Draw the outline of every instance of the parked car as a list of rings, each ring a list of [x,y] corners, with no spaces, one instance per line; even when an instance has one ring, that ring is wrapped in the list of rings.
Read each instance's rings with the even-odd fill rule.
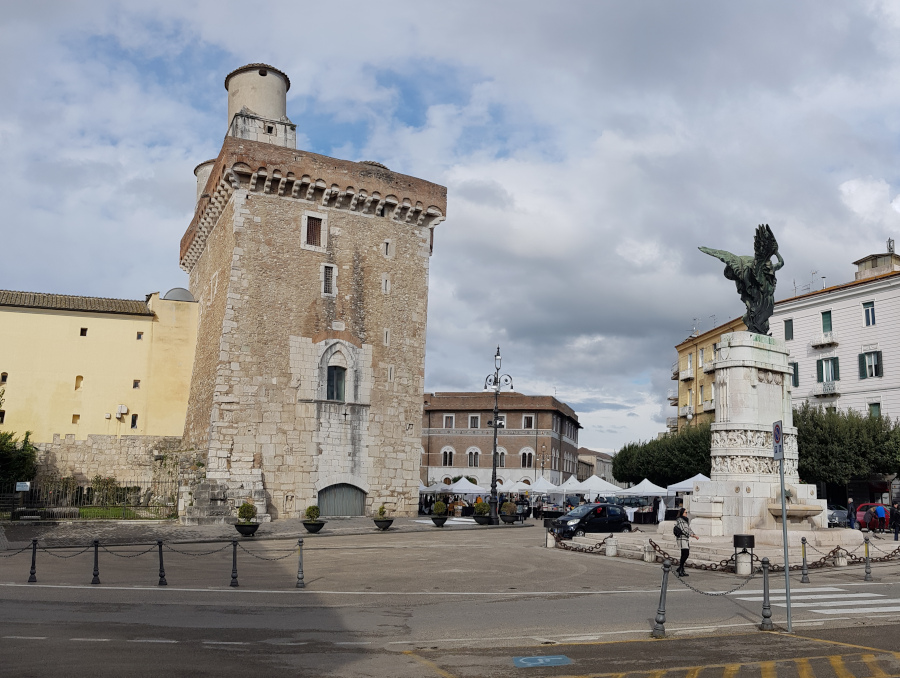
[[[589,533],[631,532],[631,526],[626,513],[622,507],[604,503],[592,503],[579,506],[566,514],[555,519],[552,524],[553,531],[564,538],[570,538],[574,536],[583,536]]]
[[[867,524],[865,520],[866,513],[870,507],[879,505],[883,506],[885,510],[884,529],[888,529],[889,525],[890,511],[891,507],[885,504],[873,503],[863,503],[858,506],[856,514],[856,521],[860,529],[864,528],[875,529],[874,520],[872,525]]]
[[[847,508],[839,505],[829,504],[827,506],[828,527],[848,527],[848,512]]]

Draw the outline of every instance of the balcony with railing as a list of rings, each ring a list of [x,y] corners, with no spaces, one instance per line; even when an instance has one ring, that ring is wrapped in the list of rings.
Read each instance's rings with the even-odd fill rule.
[[[676,362],[672,364],[671,373],[671,379],[674,380],[678,380],[679,374],[679,366],[677,362]]]
[[[715,371],[715,360],[710,360],[703,363],[702,367],[703,373],[707,374]]]
[[[679,381],[689,381],[694,379],[694,367],[690,367],[686,369],[679,372]]]
[[[671,432],[677,431],[678,421],[678,417],[668,417],[666,420],[667,429]]]
[[[715,411],[715,400],[705,400],[701,405],[701,411],[706,412]]]
[[[818,348],[830,346],[835,346],[839,344],[837,333],[832,331],[827,332],[823,332],[814,337],[810,344],[814,348]]]
[[[677,389],[669,389],[667,393],[667,399],[670,405],[677,406],[679,395]]]
[[[815,384],[812,393],[813,397],[826,397],[840,395],[841,392],[840,381],[828,381]]]
[[[693,407],[689,405],[679,408],[679,417],[686,417],[689,415],[693,415]]]

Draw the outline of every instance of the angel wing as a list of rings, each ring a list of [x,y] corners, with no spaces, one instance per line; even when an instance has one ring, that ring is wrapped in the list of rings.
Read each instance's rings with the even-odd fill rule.
[[[726,251],[703,247],[698,247],[699,250],[722,261],[723,262],[734,271],[740,271],[743,267],[743,261],[744,257],[738,256]]]

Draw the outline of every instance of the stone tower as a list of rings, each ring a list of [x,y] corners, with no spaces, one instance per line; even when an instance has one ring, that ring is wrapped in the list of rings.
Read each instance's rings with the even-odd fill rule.
[[[295,517],[316,502],[324,515],[364,515],[384,504],[395,515],[415,515],[418,495],[428,279],[433,230],[446,216],[446,188],[394,172],[377,162],[352,162],[296,150],[296,127],[286,116],[287,75],[266,64],[251,64],[231,72],[224,81],[228,94],[228,131],[218,157],[197,167],[198,199],[194,216],[181,242],[180,265],[190,276],[190,288],[200,307],[199,330],[184,436],[185,447],[206,455],[206,481],[192,488],[184,510],[186,522],[222,519],[243,499],[252,499],[263,516]]]

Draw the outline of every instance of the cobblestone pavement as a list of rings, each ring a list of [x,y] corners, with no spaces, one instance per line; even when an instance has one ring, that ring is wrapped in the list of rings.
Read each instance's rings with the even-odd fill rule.
[[[0,523],[0,550],[23,548],[36,538],[42,546],[69,546],[88,545],[94,538],[105,544],[128,544],[161,541],[184,543],[218,541],[235,538],[237,533],[231,524],[218,525],[184,526],[175,521],[101,521],[97,520],[50,523]],[[318,534],[311,534],[306,531],[300,519],[281,520],[262,524],[253,540],[305,538],[313,540],[327,537],[369,534],[377,531],[371,518],[325,518],[326,525]],[[393,533],[427,532],[437,530],[429,518],[396,518],[389,531]],[[523,524],[490,527],[480,526],[465,519],[450,519],[441,530],[457,530],[514,529],[542,524],[530,519]]]

